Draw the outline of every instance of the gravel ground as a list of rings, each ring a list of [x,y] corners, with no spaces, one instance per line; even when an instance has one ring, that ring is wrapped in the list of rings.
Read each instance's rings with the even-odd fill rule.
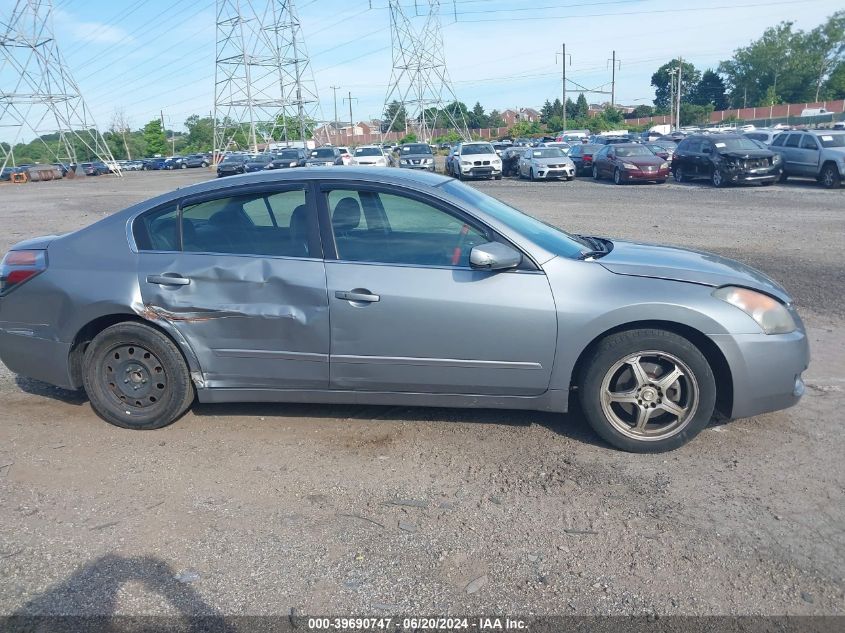
[[[637,456],[614,451],[602,443],[579,417],[530,412],[307,405],[198,405],[175,425],[158,432],[135,433],[111,427],[93,415],[83,395],[61,391],[0,371],[0,613],[107,614],[203,613],[208,614],[368,613],[673,614],[845,614],[845,449],[840,429],[845,385],[845,219],[845,191],[824,191],[809,183],[715,190],[705,185],[640,185],[620,187],[581,179],[571,183],[482,182],[477,187],[572,231],[701,248],[730,256],[762,269],[787,285],[808,325],[813,353],[806,398],[794,409],[709,427],[694,442],[671,454]],[[71,230],[156,193],[209,177],[206,171],[129,174],[121,181],[109,178],[0,187],[0,252],[23,238]]]

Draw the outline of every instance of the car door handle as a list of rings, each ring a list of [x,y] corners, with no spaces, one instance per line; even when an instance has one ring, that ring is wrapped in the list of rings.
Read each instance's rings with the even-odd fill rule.
[[[191,281],[190,279],[180,275],[170,274],[165,274],[161,275],[147,275],[147,282],[151,284],[182,286],[189,285]]]
[[[369,303],[374,302],[378,302],[380,299],[379,295],[372,294],[367,290],[362,290],[356,289],[352,291],[336,291],[335,296],[336,298],[353,302],[365,302]]]

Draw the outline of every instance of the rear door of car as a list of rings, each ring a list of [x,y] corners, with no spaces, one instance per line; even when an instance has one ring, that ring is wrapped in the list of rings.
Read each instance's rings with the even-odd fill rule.
[[[323,389],[328,387],[329,320],[325,273],[311,187],[298,182],[282,186],[232,188],[187,198],[137,218],[133,227],[139,255],[140,311],[149,319],[167,321],[189,342],[200,362],[206,385],[212,388],[250,388]]]
[[[458,209],[422,193],[394,186],[341,182],[322,185],[319,203],[331,319],[331,385],[332,389],[395,392],[511,395],[538,395],[548,390],[556,346],[557,320],[552,294],[544,273],[526,259],[521,269],[497,272],[474,270],[469,265],[469,253],[474,245],[500,239],[491,230]]]

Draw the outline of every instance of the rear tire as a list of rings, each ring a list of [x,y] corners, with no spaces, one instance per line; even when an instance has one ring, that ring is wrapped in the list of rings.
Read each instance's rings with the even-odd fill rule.
[[[194,390],[186,363],[175,344],[161,332],[140,323],[128,322],[110,326],[97,335],[87,348],[84,358],[83,384],[94,411],[106,421],[119,427],[136,430],[158,429],[171,424],[189,408],[195,397]]]
[[[625,451],[641,453],[657,453],[675,449],[688,442],[707,426],[715,410],[716,388],[714,375],[706,359],[699,349],[688,340],[671,332],[657,329],[639,329],[612,334],[599,342],[579,382],[579,395],[582,409],[591,427],[610,444]],[[661,384],[661,379],[670,376],[673,366],[680,372],[670,384]],[[645,416],[645,423],[641,430],[636,429],[640,413]],[[610,395],[625,397],[631,395],[631,402],[619,402]],[[634,363],[639,366],[641,379],[637,381]],[[663,406],[681,413],[676,415]]]

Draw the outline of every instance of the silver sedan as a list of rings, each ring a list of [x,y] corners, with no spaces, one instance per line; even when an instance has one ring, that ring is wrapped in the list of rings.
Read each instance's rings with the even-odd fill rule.
[[[571,180],[575,177],[575,166],[572,160],[568,158],[562,149],[555,147],[539,147],[525,150],[519,160],[517,168],[519,177],[534,180],[560,179]]]
[[[71,234],[35,238],[16,244],[0,263],[0,358],[13,372],[68,389],[84,388],[95,412],[112,424],[131,429],[156,429],[172,423],[195,402],[310,402],[529,409],[563,413],[576,401],[594,430],[609,443],[627,451],[656,452],[680,447],[706,427],[717,409],[727,417],[744,417],[791,406],[801,398],[809,354],[805,329],[786,291],[763,273],[712,254],[566,233],[450,178],[413,170],[347,167],[315,170],[274,170],[198,184],[135,205]]]

